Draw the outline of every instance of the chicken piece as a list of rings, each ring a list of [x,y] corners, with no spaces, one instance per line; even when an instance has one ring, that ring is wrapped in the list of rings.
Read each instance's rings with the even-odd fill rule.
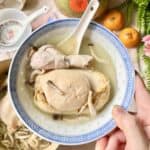
[[[88,93],[90,89],[90,85],[88,79],[82,74],[78,72],[71,73],[73,72],[69,71],[60,71],[56,70],[43,75],[38,77],[37,80],[41,86],[46,97],[48,104],[55,108],[56,109],[63,112],[64,111],[73,111],[81,108],[83,104],[87,101],[88,95]]]
[[[65,57],[52,46],[50,45],[45,45],[41,47],[40,47],[38,51],[33,54],[30,61],[30,65],[32,68],[33,69],[41,69],[48,70],[58,68],[56,69],[61,68],[68,68],[68,64],[65,61]]]
[[[102,73],[95,71],[89,70],[65,69],[61,69],[59,70],[55,70],[45,74],[41,75],[38,76],[35,81],[35,94],[34,101],[37,106],[38,107],[43,111],[51,114],[78,115],[88,115],[95,116],[98,111],[100,111],[109,100],[110,90],[110,85],[108,80]]]
[[[7,125],[7,129],[11,132],[14,132],[21,124],[21,123],[16,115],[16,114],[12,108],[11,104],[10,103],[8,94],[7,93],[1,101],[0,104],[0,117],[3,122]]]
[[[65,57],[67,58],[66,59],[69,63],[70,67],[80,68],[84,68],[88,67],[91,62],[93,61],[93,57],[89,55],[70,55]]]
[[[89,64],[93,59],[93,57],[88,55],[74,55],[66,56],[62,54],[56,49],[53,46],[49,45],[45,45],[41,47],[40,47],[38,51],[33,54],[30,61],[30,65],[32,69],[48,70],[55,69],[63,69],[71,67],[80,68],[84,68],[88,66]]]
[[[34,81],[36,77],[37,76],[41,74],[44,74],[45,72],[45,70],[35,70],[31,72],[29,80],[29,84],[30,82],[31,84],[35,82]]]

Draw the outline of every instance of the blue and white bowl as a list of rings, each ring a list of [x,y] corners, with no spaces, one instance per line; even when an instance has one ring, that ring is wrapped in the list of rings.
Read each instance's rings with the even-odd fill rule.
[[[33,103],[33,96],[25,85],[25,77],[27,57],[28,48],[32,45],[41,45],[46,43],[49,38],[53,38],[56,34],[60,36],[66,33],[74,28],[77,24],[79,20],[75,19],[68,19],[64,20],[60,20],[52,22],[42,27],[34,32],[22,45],[12,61],[9,73],[9,82],[8,87],[12,105],[18,116],[27,127],[36,134],[45,139],[45,140],[57,142],[64,145],[78,145],[88,143],[98,139],[102,137],[112,131],[116,126],[111,114],[113,106],[116,104],[123,106],[127,110],[133,98],[134,90],[134,70],[126,49],[121,43],[115,35],[102,26],[93,22],[90,25],[87,32],[84,36],[90,38],[93,43],[101,41],[101,45],[107,52],[110,56],[115,67],[116,75],[116,82],[117,88],[115,91],[114,96],[111,100],[102,111],[98,114],[96,118],[91,120],[84,123],[79,123],[71,124],[60,121],[55,121],[47,114],[41,112]]]

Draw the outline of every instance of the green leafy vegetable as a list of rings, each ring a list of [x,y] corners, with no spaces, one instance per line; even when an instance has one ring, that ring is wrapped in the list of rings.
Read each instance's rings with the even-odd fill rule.
[[[138,8],[137,9],[137,25],[139,29],[142,34],[148,34],[149,31],[150,33],[150,26],[149,28],[150,24],[150,7],[149,9],[150,5],[149,7],[150,3],[150,0],[133,0],[134,3],[137,4]]]
[[[150,34],[150,4],[149,2],[149,6],[148,6],[146,11],[145,18],[146,30],[145,34]]]
[[[126,24],[127,26],[131,25],[131,23],[133,15],[134,5],[133,1],[130,1],[127,6],[126,9]]]
[[[132,0],[126,0],[117,7],[114,9],[119,9],[119,10],[124,12],[126,22],[126,26],[132,25],[131,24],[131,23],[133,15],[134,8],[134,4]]]
[[[138,50],[138,60],[140,72],[145,84],[145,85],[148,91],[149,90],[150,92],[150,57],[149,57],[145,55],[144,56],[144,52],[143,48],[144,50],[144,45],[141,45]]]
[[[142,6],[148,6],[148,5],[150,1],[150,0],[133,0],[137,5]]]

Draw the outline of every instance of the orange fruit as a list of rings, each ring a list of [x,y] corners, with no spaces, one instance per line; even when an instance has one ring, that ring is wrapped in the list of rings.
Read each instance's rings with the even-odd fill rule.
[[[138,46],[138,45],[140,42],[140,36],[139,32],[135,29],[131,27],[127,27],[129,28],[124,28],[119,34],[119,38],[122,42],[127,48],[132,48]]]
[[[117,10],[112,10],[105,14],[102,20],[102,24],[107,28],[113,31],[114,30],[119,30],[123,28],[124,24],[124,18],[123,13]]]

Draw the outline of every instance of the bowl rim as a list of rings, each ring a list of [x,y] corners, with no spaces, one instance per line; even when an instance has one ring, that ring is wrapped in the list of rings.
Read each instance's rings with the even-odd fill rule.
[[[49,131],[44,129],[35,123],[25,112],[19,103],[18,99],[17,99],[16,95],[13,95],[12,91],[14,92],[15,89],[13,85],[17,85],[13,83],[14,77],[12,74],[15,69],[14,66],[15,59],[18,54],[21,50],[23,45],[32,38],[32,36],[43,29],[43,28],[63,22],[73,22],[75,23],[79,21],[79,19],[58,19],[60,20],[52,21],[36,30],[26,39],[20,48],[15,54],[15,56],[11,63],[9,71],[8,82],[8,91],[10,98],[11,103],[16,113],[19,118],[27,128],[28,128],[34,133],[40,137],[46,140],[51,142],[55,142],[64,145],[77,145],[86,144],[94,141],[106,135],[112,131],[116,126],[115,121],[112,119],[107,122],[101,127],[89,133],[83,134],[84,135],[72,136],[65,136],[57,135]],[[101,25],[95,22],[91,22],[91,24],[90,25],[95,27],[97,31],[98,30],[102,30],[108,34],[113,40],[117,42],[119,47],[118,51],[119,51],[122,57],[126,58],[126,62],[125,60],[123,60],[126,66],[127,70],[128,82],[125,96],[123,101],[122,102],[121,106],[125,109],[127,110],[131,103],[132,99],[134,95],[134,88],[135,74],[133,66],[130,58],[127,52],[127,50],[117,37],[117,36]],[[16,90],[15,94],[17,93]]]

